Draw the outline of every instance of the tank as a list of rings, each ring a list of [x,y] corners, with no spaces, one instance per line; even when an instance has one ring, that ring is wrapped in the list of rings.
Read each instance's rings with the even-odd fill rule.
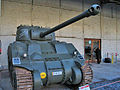
[[[12,87],[16,90],[39,90],[44,88],[49,85],[56,84],[61,84],[69,86],[72,88],[76,88],[82,85],[88,84],[92,81],[93,75],[92,70],[89,65],[85,64],[85,60],[74,46],[72,43],[62,42],[55,40],[55,34],[54,32],[68,25],[73,23],[86,17],[97,15],[100,11],[100,6],[96,4],[95,4],[81,14],[66,21],[52,28],[44,28],[37,26],[26,26],[21,25],[17,27],[16,40],[15,42],[11,43],[8,47],[8,65],[11,81]]]

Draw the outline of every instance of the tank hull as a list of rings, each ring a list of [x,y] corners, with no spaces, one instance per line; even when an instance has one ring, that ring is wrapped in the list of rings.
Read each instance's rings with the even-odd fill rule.
[[[89,81],[85,81],[82,79],[84,78],[85,80],[85,71],[84,64],[85,66],[85,61],[78,51],[76,49],[71,43],[59,42],[58,41],[52,42],[47,42],[45,41],[41,42],[37,41],[33,41],[29,42],[25,41],[21,42],[17,41],[9,45],[8,52],[9,59],[8,61],[9,65],[9,69],[11,77],[12,84],[15,90],[31,88],[35,90],[38,90],[43,87],[52,84],[64,84],[70,86],[80,86],[84,82],[84,84],[91,82],[92,78],[92,71],[90,68],[90,77]]]

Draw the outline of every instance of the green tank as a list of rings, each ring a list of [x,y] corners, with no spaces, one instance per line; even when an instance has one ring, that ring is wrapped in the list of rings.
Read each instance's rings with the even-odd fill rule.
[[[55,36],[54,32],[66,26],[86,17],[97,15],[100,11],[100,6],[96,4],[92,6],[87,10],[81,14],[60,24],[55,27],[51,28],[44,28],[37,26],[22,26],[22,25],[17,28],[16,41],[10,44],[8,48],[8,65],[12,85],[14,89],[15,90],[39,90],[46,87],[47,86],[53,84],[62,84],[73,87],[73,88],[78,87],[82,85],[88,84],[92,81],[93,73],[92,75],[92,70],[89,65],[86,65],[84,59],[72,43],[62,42],[55,40]]]

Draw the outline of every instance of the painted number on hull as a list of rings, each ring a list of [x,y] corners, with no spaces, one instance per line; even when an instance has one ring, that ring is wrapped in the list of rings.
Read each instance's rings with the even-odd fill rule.
[[[13,65],[20,64],[21,64],[20,58],[18,57],[14,57],[16,58],[12,58]]]
[[[59,72],[52,72],[52,74],[53,76],[58,75],[62,75],[62,71],[57,71]]]

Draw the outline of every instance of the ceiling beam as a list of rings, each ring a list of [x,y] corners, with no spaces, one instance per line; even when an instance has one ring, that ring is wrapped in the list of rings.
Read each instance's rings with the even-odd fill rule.
[[[101,3],[105,4],[106,3],[113,3],[120,4],[120,0],[100,0],[101,2]]]

